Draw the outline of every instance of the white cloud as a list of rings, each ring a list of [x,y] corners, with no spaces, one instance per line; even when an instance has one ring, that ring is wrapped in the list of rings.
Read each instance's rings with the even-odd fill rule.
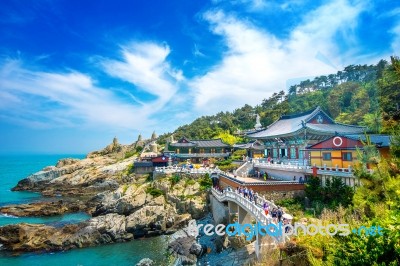
[[[123,61],[105,59],[101,62],[106,72],[113,76],[133,84],[142,90],[157,96],[154,100],[143,102],[139,96],[128,90],[110,90],[97,86],[95,81],[88,75],[75,71],[59,73],[36,71],[25,66],[21,60],[8,60],[0,65],[0,107],[3,119],[16,123],[36,127],[83,126],[95,126],[114,127],[131,130],[141,130],[146,127],[155,126],[156,120],[149,118],[166,105],[177,90],[177,82],[183,79],[182,73],[172,69],[166,61],[169,51],[169,47],[148,43],[136,43],[122,49]],[[121,97],[121,93],[127,95],[130,100],[125,97]]]
[[[102,62],[106,72],[110,75],[129,82],[133,84],[142,90],[158,97],[158,101],[150,106],[151,109],[157,106],[166,104],[177,91],[177,87],[175,82],[183,80],[183,76],[181,72],[175,70],[166,62],[166,58],[171,51],[167,45],[161,46],[154,43],[134,43],[130,45],[122,48],[123,61],[111,60],[107,59]]]
[[[393,40],[391,44],[391,47],[394,54],[398,55],[398,54],[400,50],[400,23],[397,24],[399,25],[397,25],[390,31],[394,36]]]
[[[204,17],[211,25],[212,32],[223,37],[227,45],[227,49],[222,60],[203,76],[198,76],[189,83],[195,98],[195,107],[211,114],[222,109],[231,110],[246,103],[253,104],[259,104],[263,98],[270,96],[274,92],[284,89],[286,81],[293,78],[313,76],[335,72],[331,64],[327,64],[321,61],[315,56],[319,53],[323,54],[337,65],[341,56],[333,38],[338,32],[345,36],[354,29],[358,16],[364,7],[360,4],[350,4],[346,1],[335,1],[308,13],[300,25],[293,29],[287,40],[279,40],[265,29],[260,29],[246,21],[220,11],[210,11],[205,13]]]

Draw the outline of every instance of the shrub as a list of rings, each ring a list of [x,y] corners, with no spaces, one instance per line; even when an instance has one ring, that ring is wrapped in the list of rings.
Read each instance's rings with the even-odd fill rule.
[[[219,166],[223,166],[232,164],[232,160],[230,159],[226,159],[228,160],[223,160],[215,162],[216,165]]]
[[[212,180],[208,174],[205,174],[204,177],[203,177],[199,179],[200,189],[202,191],[204,191],[212,187]]]
[[[128,166],[126,170],[127,174],[129,174],[133,172],[134,168],[134,164],[133,163],[129,165]]]
[[[127,151],[124,156],[124,160],[125,159],[132,157],[134,155],[135,155],[136,152],[132,150],[133,151]]]
[[[177,184],[181,179],[181,177],[177,174],[173,175],[175,176],[170,177],[170,180],[172,184],[173,185]]]
[[[146,193],[147,193],[155,197],[157,197],[161,195],[165,195],[165,192],[159,189],[153,187],[149,187],[146,189]]]
[[[185,183],[186,186],[193,185],[197,182],[196,181],[192,179],[187,179],[186,178]]]
[[[221,170],[227,172],[234,170],[238,168],[238,166],[234,164],[227,164],[229,165],[224,165],[217,167]]]

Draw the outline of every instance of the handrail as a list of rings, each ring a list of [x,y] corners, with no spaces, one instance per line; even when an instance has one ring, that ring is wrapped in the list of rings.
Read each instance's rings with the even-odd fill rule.
[[[266,162],[256,162],[254,166],[257,167],[264,167],[273,169],[286,170],[290,171],[292,170],[296,171],[300,171],[304,173],[311,174],[313,173],[313,167],[311,166],[304,166],[297,164],[290,164],[292,163],[285,164],[281,164]],[[332,174],[340,176],[353,177],[354,175],[353,176],[354,169],[351,167],[346,168],[332,167],[323,166],[321,167],[317,167],[318,172],[322,174],[332,175]]]
[[[240,185],[249,185],[253,186],[270,185],[281,185],[286,184],[284,185],[295,184],[304,184],[297,181],[287,181],[283,180],[265,181],[261,181],[254,182],[242,181],[236,178],[230,176],[225,173],[219,173],[219,175],[232,181]]]
[[[246,162],[242,164],[239,168],[237,168],[234,172],[235,175],[239,175],[239,172],[241,172],[243,168],[247,167],[249,162],[247,160]]]

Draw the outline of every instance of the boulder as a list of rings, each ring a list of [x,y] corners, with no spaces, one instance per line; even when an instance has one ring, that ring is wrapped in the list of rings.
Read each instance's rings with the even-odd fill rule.
[[[230,244],[228,237],[225,234],[222,236],[217,235],[214,244],[215,242],[216,251],[219,253],[225,249],[227,249]]]
[[[150,266],[154,265],[154,261],[152,261],[152,260],[148,258],[143,258],[145,259],[142,259],[139,261],[140,262],[135,265],[137,266]]]

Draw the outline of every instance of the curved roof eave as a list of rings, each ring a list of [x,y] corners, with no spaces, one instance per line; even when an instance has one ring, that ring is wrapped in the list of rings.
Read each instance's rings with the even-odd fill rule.
[[[292,132],[288,134],[276,135],[271,136],[257,137],[253,137],[249,135],[247,137],[254,139],[268,139],[279,138],[288,137],[296,135],[301,132],[304,131],[305,128],[300,128],[299,130]]]

